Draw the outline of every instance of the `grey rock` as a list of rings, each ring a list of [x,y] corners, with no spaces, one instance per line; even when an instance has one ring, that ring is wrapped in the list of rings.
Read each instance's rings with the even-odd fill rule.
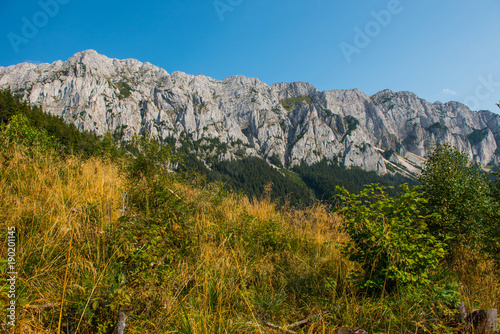
[[[357,89],[327,91],[321,92],[309,83],[280,83],[269,85],[255,78],[233,76],[220,81],[202,75],[194,76],[180,72],[168,73],[159,67],[133,59],[111,59],[92,50],[87,50],[76,54],[66,61],[35,65],[26,63],[0,68],[0,89],[10,89],[31,104],[41,106],[45,111],[62,117],[79,128],[101,135],[108,131],[122,135],[124,139],[130,139],[134,134],[148,132],[155,138],[163,140],[169,137],[180,138],[186,133],[194,141],[209,141],[216,138],[228,145],[230,151],[218,155],[219,159],[234,159],[237,152],[249,156],[276,157],[288,168],[303,162],[310,164],[326,159],[338,161],[348,167],[355,166],[382,174],[393,171],[416,175],[430,151],[438,144],[447,142],[464,151],[476,162],[482,164],[497,164],[500,160],[497,142],[500,138],[500,116],[488,111],[473,111],[458,102],[430,103],[409,92],[393,92],[385,89],[370,97]],[[279,101],[297,98],[292,109],[286,110]]]

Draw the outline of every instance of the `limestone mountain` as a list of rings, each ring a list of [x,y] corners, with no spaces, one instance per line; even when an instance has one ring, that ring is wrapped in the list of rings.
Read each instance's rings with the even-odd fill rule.
[[[215,156],[221,161],[246,156],[259,156],[275,164],[282,164],[289,168],[304,162],[312,164],[325,159],[339,162],[346,167],[355,166],[382,174],[389,172],[417,173],[429,150],[437,144],[447,142],[467,152],[469,156],[482,165],[497,164],[500,160],[500,116],[488,111],[473,111],[458,102],[430,103],[409,92],[393,92],[385,89],[370,97],[357,89],[325,91],[319,91],[309,83],[280,83],[269,85],[255,78],[233,76],[220,81],[202,75],[194,76],[180,72],[168,73],[159,67],[133,59],[111,59],[92,50],[87,50],[76,54],[66,61],[38,65],[26,63],[0,68],[0,89],[9,89],[31,104],[40,106],[49,113],[61,116],[81,129],[103,134],[108,131],[124,139],[146,131],[159,140],[176,140],[179,146],[184,140],[194,143],[200,157]]]

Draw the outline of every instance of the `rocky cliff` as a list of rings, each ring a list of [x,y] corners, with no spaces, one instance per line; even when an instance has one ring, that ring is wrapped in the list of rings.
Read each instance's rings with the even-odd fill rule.
[[[205,148],[204,154],[217,154],[219,159],[232,159],[238,156],[258,156],[291,167],[304,161],[310,164],[326,159],[339,161],[346,166],[356,166],[383,174],[389,172],[417,173],[429,150],[437,144],[447,142],[467,152],[475,161],[483,165],[499,163],[500,155],[497,145],[500,140],[500,116],[488,111],[473,111],[458,102],[430,103],[409,92],[382,91],[370,97],[357,89],[349,90],[319,91],[309,83],[281,83],[268,85],[258,79],[236,76],[219,81],[202,75],[194,76],[180,72],[168,73],[159,67],[132,59],[121,60],[108,58],[92,50],[87,50],[76,54],[66,61],[37,65],[25,63],[0,68],[0,89],[10,89],[30,103],[75,124],[80,129],[102,134],[109,131],[126,139],[134,134],[147,131],[160,140],[171,138],[196,142],[199,147]],[[214,144],[227,148],[217,151]]]

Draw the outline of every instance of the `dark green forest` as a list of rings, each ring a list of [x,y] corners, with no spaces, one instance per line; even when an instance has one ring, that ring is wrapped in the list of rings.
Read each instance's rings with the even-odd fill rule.
[[[336,163],[325,160],[310,166],[304,163],[292,169],[299,175],[309,188],[313,190],[317,199],[329,202],[338,192],[335,190],[336,186],[342,186],[351,193],[357,193],[364,189],[364,185],[368,184],[377,183],[385,187],[396,187],[404,183],[408,183],[411,186],[418,184],[418,181],[401,175],[392,175],[388,174],[381,176],[374,172],[367,172],[358,167],[346,168]],[[398,189],[389,189],[389,195],[396,195]]]

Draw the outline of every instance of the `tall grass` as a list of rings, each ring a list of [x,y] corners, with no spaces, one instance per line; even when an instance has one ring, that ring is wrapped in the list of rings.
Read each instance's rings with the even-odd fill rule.
[[[58,319],[59,303],[65,304],[65,309],[73,307],[72,302],[75,297],[88,294],[88,288],[95,283],[100,271],[110,259],[106,253],[104,231],[120,216],[121,200],[121,193],[124,189],[124,179],[119,175],[117,165],[102,159],[91,159],[83,161],[73,157],[63,160],[53,155],[34,153],[19,145],[5,142],[0,157],[0,222],[2,231],[6,231],[7,227],[15,226],[17,230],[17,259],[16,263],[18,275],[17,286],[17,323],[22,332],[33,333],[51,332],[49,328],[53,329]],[[68,262],[69,244],[72,234],[74,247],[70,261]],[[62,301],[62,287],[67,286],[66,298]],[[8,302],[6,296],[2,296],[4,304]],[[54,307],[42,307],[53,303]],[[2,256],[6,250],[2,247]],[[66,270],[68,274],[64,281]]]
[[[3,232],[10,226],[18,227],[18,303],[16,328],[7,327],[4,307],[0,326],[12,333],[56,333],[62,302],[61,333],[113,333],[120,310],[128,314],[126,333],[268,333],[267,322],[281,327],[313,315],[322,314],[295,331],[303,333],[334,333],[338,326],[363,327],[371,333],[446,333],[454,305],[446,305],[446,301],[457,299],[437,294],[456,293],[471,307],[498,307],[500,300],[498,272],[491,263],[465,251],[453,268],[457,273],[455,281],[445,274],[434,283],[444,288],[400,290],[389,296],[373,297],[360,292],[352,278],[360,268],[341,251],[348,237],[341,231],[342,219],[321,204],[304,209],[286,207],[278,210],[265,194],[259,201],[228,192],[219,184],[206,184],[197,177],[185,178],[167,172],[153,175],[149,178],[127,179],[119,162],[112,162],[104,158],[79,159],[38,153],[15,144],[6,144],[0,150],[0,228]],[[5,259],[6,249],[3,241],[0,256]],[[123,213],[124,193],[129,200]],[[8,304],[8,298],[2,294],[2,305]]]

